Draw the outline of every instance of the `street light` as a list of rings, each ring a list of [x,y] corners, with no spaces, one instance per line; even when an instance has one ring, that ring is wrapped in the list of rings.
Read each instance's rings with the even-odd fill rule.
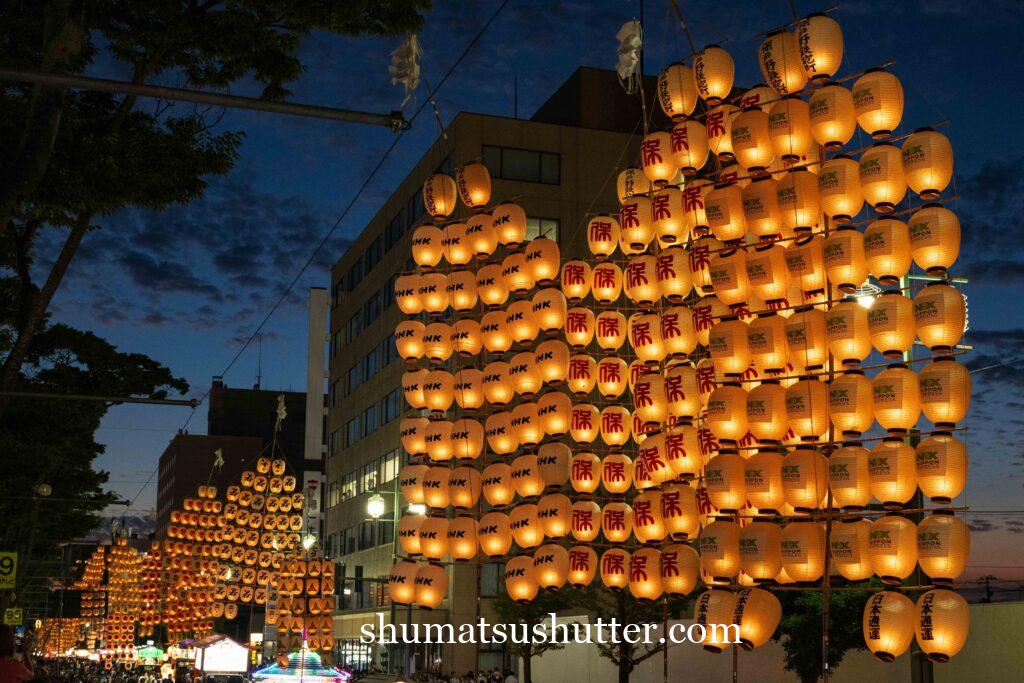
[[[419,503],[415,504],[410,504],[406,510],[411,514],[420,515],[425,515],[427,511],[425,504]]]
[[[379,520],[386,510],[386,502],[383,496],[378,493],[374,493],[367,501],[367,514],[375,520]]]

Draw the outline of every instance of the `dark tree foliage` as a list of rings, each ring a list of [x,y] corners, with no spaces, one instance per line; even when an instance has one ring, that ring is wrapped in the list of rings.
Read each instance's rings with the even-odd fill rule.
[[[568,588],[553,592],[542,592],[537,595],[536,599],[525,605],[517,604],[502,590],[492,606],[497,613],[499,623],[510,624],[522,624],[526,626],[527,632],[532,633],[533,626],[549,621],[549,613],[557,613],[573,605]],[[522,683],[533,683],[532,672],[532,658],[549,651],[563,649],[564,645],[548,642],[509,643],[507,647],[510,655],[523,658]]]

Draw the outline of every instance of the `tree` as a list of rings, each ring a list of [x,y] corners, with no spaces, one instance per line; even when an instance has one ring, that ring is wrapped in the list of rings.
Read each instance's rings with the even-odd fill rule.
[[[630,643],[621,637],[623,627],[627,624],[662,624],[664,616],[664,606],[659,603],[643,603],[634,598],[628,590],[612,591],[596,583],[574,596],[575,603],[606,624],[614,618],[620,626],[618,642],[600,642],[596,643],[601,656],[609,660],[618,668],[618,683],[628,683],[631,674],[637,665],[665,649],[665,642],[655,642],[652,647],[641,643]]]
[[[572,603],[567,588],[554,592],[542,592],[532,601],[525,605],[517,604],[502,590],[493,605],[501,623],[512,624],[525,624],[528,634],[532,632],[533,626],[547,621],[549,613],[556,613],[569,607]],[[523,643],[509,643],[508,650],[513,656],[523,658],[522,683],[532,683],[532,658],[549,651],[563,649],[564,645],[547,641],[533,643],[528,641]]]
[[[0,146],[0,233],[8,240],[15,257],[10,264],[19,279],[19,313],[6,332],[11,338],[0,374],[0,390],[9,390],[21,381],[20,371],[56,291],[87,232],[98,227],[97,220],[128,206],[163,207],[201,197],[207,175],[226,173],[233,165],[240,134],[210,132],[216,121],[209,110],[194,108],[184,115],[172,115],[168,106],[159,105],[149,113],[138,113],[136,97],[88,93],[71,93],[44,86],[6,85],[0,92],[0,133],[13,144]],[[291,93],[284,87],[305,69],[298,54],[303,39],[315,30],[347,35],[366,34],[392,35],[418,30],[430,0],[196,0],[148,0],[142,3],[119,0],[13,0],[0,14],[5,66],[78,74],[102,58],[128,68],[131,82],[141,84],[158,77],[176,78],[193,88],[225,88],[248,76],[263,85],[262,98],[282,99]],[[29,262],[41,230],[66,232],[61,249],[42,284],[33,283]],[[0,415],[8,402],[0,395]]]
[[[780,641],[786,653],[785,668],[795,673],[803,683],[813,683],[819,680],[822,670],[823,606],[823,594],[819,588],[800,591],[780,591],[776,593],[782,605],[782,618],[773,638]],[[832,672],[840,665],[847,651],[865,649],[861,625],[864,607],[871,593],[859,590],[841,590],[830,593],[829,610],[829,668]]]
[[[83,536],[97,526],[100,511],[115,499],[102,488],[109,475],[94,470],[91,463],[104,449],[93,437],[110,404],[99,402],[18,398],[13,401],[0,423],[0,451],[3,455],[3,475],[0,479],[0,519],[5,520],[0,532],[0,549],[19,551],[18,589],[23,605],[41,597],[46,592],[42,579],[59,571],[59,544]],[[37,334],[24,368],[30,370],[22,383],[32,392],[128,396],[165,397],[169,391],[186,392],[189,386],[163,366],[144,355],[122,352],[93,334],[62,325],[52,325]],[[51,488],[49,496],[35,496],[34,488],[43,483]]]

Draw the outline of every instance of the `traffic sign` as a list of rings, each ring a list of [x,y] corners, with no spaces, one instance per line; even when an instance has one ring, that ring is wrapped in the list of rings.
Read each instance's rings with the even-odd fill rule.
[[[5,608],[3,615],[3,624],[9,626],[21,626],[23,623],[23,609],[19,608]]]
[[[0,552],[0,589],[14,589],[17,571],[17,553],[11,552]]]

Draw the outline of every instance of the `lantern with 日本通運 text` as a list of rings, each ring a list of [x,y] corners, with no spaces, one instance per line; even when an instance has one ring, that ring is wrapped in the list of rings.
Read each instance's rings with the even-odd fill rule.
[[[970,615],[969,605],[961,595],[951,590],[935,589],[924,594],[918,599],[915,610],[914,627],[917,642],[924,654],[933,662],[942,663],[947,662],[960,651],[966,641],[969,629]]]
[[[768,591],[758,588],[745,588],[737,591],[731,624],[739,626],[739,645],[746,650],[752,650],[768,642],[772,637],[782,616],[782,607],[777,597]]]
[[[732,624],[736,601],[736,594],[726,590],[712,589],[700,594],[695,601],[694,612],[694,625],[701,625],[704,637],[701,641],[703,649],[709,652],[719,654],[731,645],[729,638],[729,629],[722,626]]]
[[[892,662],[906,651],[914,635],[914,625],[916,610],[914,603],[905,595],[894,590],[888,590],[872,594],[865,605],[862,626],[865,643],[874,656],[882,662]]]
[[[917,563],[917,542],[916,525],[911,521],[903,517],[889,515],[878,519],[872,523],[869,535],[868,553],[873,571],[887,585],[897,585],[914,571]]]

